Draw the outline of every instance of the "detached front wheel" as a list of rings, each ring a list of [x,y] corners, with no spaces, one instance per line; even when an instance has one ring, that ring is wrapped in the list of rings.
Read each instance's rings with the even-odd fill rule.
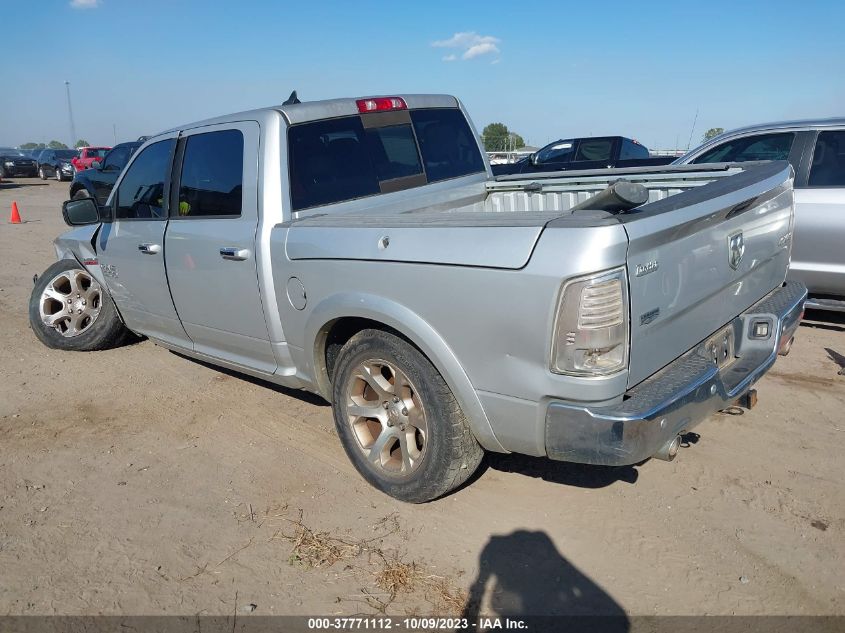
[[[356,469],[374,487],[399,500],[415,503],[430,501],[444,495],[464,482],[477,469],[484,452],[477,442],[453,394],[439,373],[425,356],[409,343],[396,335],[378,330],[365,330],[353,336],[340,352],[333,381],[333,410],[336,427],[346,452]]]
[[[74,260],[63,259],[50,266],[38,280],[31,295],[29,307],[29,320],[33,331],[39,339],[50,348],[73,351],[90,351],[106,349],[118,346],[124,341],[129,333],[121,321],[114,305],[108,294],[94,277]]]

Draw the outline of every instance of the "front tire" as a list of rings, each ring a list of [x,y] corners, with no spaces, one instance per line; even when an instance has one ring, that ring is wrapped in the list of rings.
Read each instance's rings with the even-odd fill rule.
[[[41,180],[46,180],[47,176],[45,171],[43,167],[39,167],[38,170],[38,175]]]
[[[49,266],[38,279],[31,295],[29,306],[29,317],[31,328],[40,341],[50,348],[71,351],[91,351],[107,349],[119,346],[128,338],[129,332],[123,324],[109,295],[94,277],[74,260],[63,259]]]
[[[55,170],[54,176],[56,180],[56,181],[61,182],[63,181],[63,178],[60,167],[56,167]]]
[[[336,428],[348,457],[361,475],[374,487],[399,500],[414,503],[431,501],[458,487],[476,470],[483,456],[483,450],[474,437],[457,401],[440,374],[422,353],[405,340],[391,333],[378,330],[363,330],[351,338],[339,353],[333,383],[333,411]]]

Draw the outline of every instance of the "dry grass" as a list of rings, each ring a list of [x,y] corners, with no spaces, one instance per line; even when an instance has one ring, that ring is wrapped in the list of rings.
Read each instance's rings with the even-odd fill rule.
[[[357,561],[356,565],[348,564],[346,568],[363,575],[369,575],[380,593],[375,593],[366,588],[360,589],[366,604],[379,613],[384,613],[400,599],[418,593],[429,603],[435,612],[456,615],[460,613],[467,599],[466,592],[455,586],[450,578],[431,574],[424,566],[414,561],[406,561],[397,549],[385,550],[380,546],[385,538],[401,531],[397,515],[393,514],[383,518],[376,524],[377,534],[371,538],[350,540],[334,536],[326,531],[316,531],[304,523],[301,509],[297,519],[279,517],[291,525],[293,530],[278,529],[272,538],[285,540],[291,543],[291,551],[288,560],[290,564],[311,568],[330,567],[339,562]]]

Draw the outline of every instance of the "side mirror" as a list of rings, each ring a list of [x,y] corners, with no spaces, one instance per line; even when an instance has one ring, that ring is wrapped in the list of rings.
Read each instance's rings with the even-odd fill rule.
[[[64,220],[69,226],[79,226],[93,224],[101,222],[100,208],[94,198],[83,198],[81,199],[65,201],[62,206],[62,212]]]
[[[91,168],[93,169],[100,170],[102,166],[100,161],[98,160],[93,160],[91,164]]]
[[[530,163],[535,167],[538,163],[537,152],[530,154],[529,159]]]

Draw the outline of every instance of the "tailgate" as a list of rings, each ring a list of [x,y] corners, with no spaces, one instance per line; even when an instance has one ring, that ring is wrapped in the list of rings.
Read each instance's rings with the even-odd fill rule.
[[[789,262],[792,224],[792,170],[788,162],[782,161],[752,167],[743,172],[644,206],[637,212],[620,216],[629,238],[628,264],[631,316],[631,338],[629,387],[634,386],[697,344],[752,305],[784,281]]]

